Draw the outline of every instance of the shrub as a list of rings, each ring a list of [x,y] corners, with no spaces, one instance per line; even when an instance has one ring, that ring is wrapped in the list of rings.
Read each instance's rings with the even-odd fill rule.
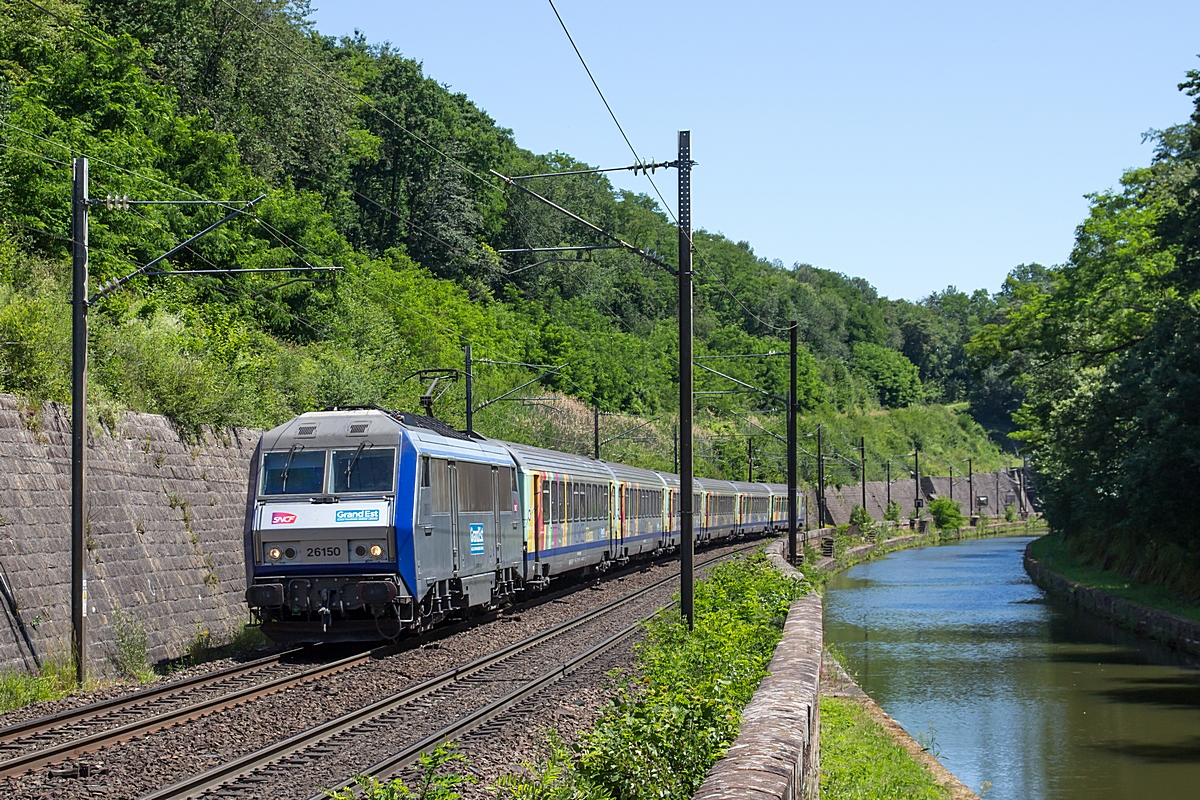
[[[807,585],[778,573],[760,553],[720,564],[695,589],[696,628],[690,632],[675,609],[664,610],[647,624],[647,636],[636,656],[643,679],[623,687],[593,728],[574,746],[569,763],[561,751],[531,777],[509,776],[498,783],[503,796],[519,800],[547,798],[611,797],[616,800],[691,799],[709,769],[736,737],[741,710],[765,675],[791,601],[808,590]]]
[[[900,503],[897,501],[893,500],[888,502],[887,506],[885,510],[884,519],[892,522],[899,523],[901,520],[902,509]]]
[[[865,534],[873,528],[875,521],[867,510],[861,506],[855,505],[851,512],[849,520],[851,525],[857,525],[860,531]]]
[[[466,759],[461,754],[454,752],[456,746],[453,742],[440,745],[431,753],[421,753],[418,768],[418,783],[415,788],[409,787],[400,777],[385,782],[368,775],[356,775],[353,782],[361,791],[361,795],[352,787],[333,792],[325,791],[325,796],[334,800],[356,800],[360,796],[366,800],[403,800],[410,797],[416,800],[458,800],[463,796],[456,790],[462,785],[475,782],[472,778],[449,771],[448,767]]]
[[[1015,504],[1011,503],[1006,506],[1004,513],[1005,522],[1015,522],[1017,518],[1017,512]]]
[[[118,675],[124,679],[144,682],[154,679],[154,674],[147,664],[147,635],[143,623],[116,605],[111,613],[111,628],[113,635],[113,646],[109,654],[109,658]]]
[[[955,502],[947,497],[939,497],[929,503],[929,512],[937,528],[941,530],[954,529],[962,527],[966,520],[961,511],[961,504]]]

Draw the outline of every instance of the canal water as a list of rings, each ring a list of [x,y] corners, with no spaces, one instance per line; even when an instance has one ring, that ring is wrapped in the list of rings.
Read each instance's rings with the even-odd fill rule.
[[[913,736],[926,743],[946,766],[975,791],[990,781],[984,800],[1102,800],[1200,798],[1200,664],[1048,598],[1027,577],[1021,559],[1028,537],[980,540],[895,553],[844,572],[831,580],[825,598],[825,638],[845,655],[862,688]]]

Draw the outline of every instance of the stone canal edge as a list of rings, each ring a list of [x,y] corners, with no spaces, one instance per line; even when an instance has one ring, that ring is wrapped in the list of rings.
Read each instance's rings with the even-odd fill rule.
[[[742,713],[742,727],[728,752],[710,768],[693,800],[726,800],[734,798],[802,800],[819,798],[821,786],[821,741],[820,708],[822,686],[822,661],[831,696],[855,698],[879,725],[948,791],[951,800],[978,800],[978,796],[918,744],[916,740],[865,693],[833,658],[824,657],[821,595],[812,590],[789,608],[783,634],[768,667],[768,674]],[[925,535],[905,535],[878,543],[851,548],[839,562],[827,557],[816,562],[817,569],[838,572],[873,557],[903,549],[937,544],[938,538]],[[788,542],[781,537],[767,545],[767,558],[786,575],[801,575],[783,556]],[[1028,526],[1024,522],[993,525],[977,538],[1018,534]],[[809,546],[828,531],[812,530],[802,534]]]
[[[978,800],[978,796],[920,746],[906,731],[871,700],[832,658],[825,657],[823,646],[823,606],[820,594],[814,591],[795,601],[790,607],[781,640],[768,667],[769,671],[745,710],[738,737],[722,759],[711,767],[694,800],[727,800],[731,798],[760,798],[764,800],[803,800],[820,797],[819,699],[824,688],[833,696],[849,697],[859,702],[876,722],[944,787],[952,800]],[[902,536],[878,544],[879,553],[934,543],[928,536]],[[800,574],[783,556],[786,540],[779,538],[767,546],[767,556],[784,574]],[[877,545],[866,545],[846,554],[860,560],[877,549]],[[835,571],[845,566],[831,564]]]
[[[1158,640],[1170,646],[1200,656],[1200,622],[1180,615],[1147,606],[1112,594],[1106,591],[1071,580],[1047,567],[1041,560],[1033,558],[1031,554],[1032,541],[1025,549],[1024,566],[1032,581],[1049,594],[1062,598],[1077,608],[1107,620],[1137,635]]]

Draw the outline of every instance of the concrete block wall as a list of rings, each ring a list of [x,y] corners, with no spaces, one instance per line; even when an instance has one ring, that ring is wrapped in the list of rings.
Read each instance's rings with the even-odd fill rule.
[[[242,530],[249,466],[260,432],[251,430],[206,430],[194,439],[182,437],[164,417],[124,413],[113,430],[91,429],[88,446],[88,636],[91,670],[105,670],[114,644],[111,622],[117,607],[145,625],[151,661],[182,655],[199,630],[218,635],[245,622]],[[68,655],[71,627],[70,600],[70,421],[65,409],[53,404],[30,409],[12,395],[0,397],[0,561],[42,659]],[[0,603],[7,625],[0,625],[0,668],[25,669],[32,663],[5,604]]]
[[[990,504],[981,510],[988,516],[1002,515],[1007,502],[1016,502],[1020,508],[1021,485],[1005,470],[973,474],[975,496],[987,495]],[[850,514],[854,507],[862,504],[861,483],[839,487],[826,487],[827,514],[832,518],[826,520],[826,524],[838,525],[849,522]],[[886,481],[867,481],[867,509],[874,519],[883,519],[888,497],[888,489]],[[901,505],[901,519],[908,519],[913,509],[915,489],[913,479],[894,480],[891,486],[891,499]],[[922,476],[920,490],[926,508],[932,499],[950,496],[950,477]],[[966,476],[955,476],[953,483],[953,496],[962,506],[964,515],[968,513],[970,494],[970,484]],[[815,524],[817,504],[814,492],[810,488],[807,492],[806,506]],[[1031,509],[1030,498],[1026,496],[1024,506]]]

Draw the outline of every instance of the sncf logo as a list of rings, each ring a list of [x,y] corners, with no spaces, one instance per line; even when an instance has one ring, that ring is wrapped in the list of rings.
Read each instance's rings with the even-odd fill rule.
[[[273,512],[271,518],[271,525],[289,525],[295,523],[297,516],[294,514],[283,512]]]

